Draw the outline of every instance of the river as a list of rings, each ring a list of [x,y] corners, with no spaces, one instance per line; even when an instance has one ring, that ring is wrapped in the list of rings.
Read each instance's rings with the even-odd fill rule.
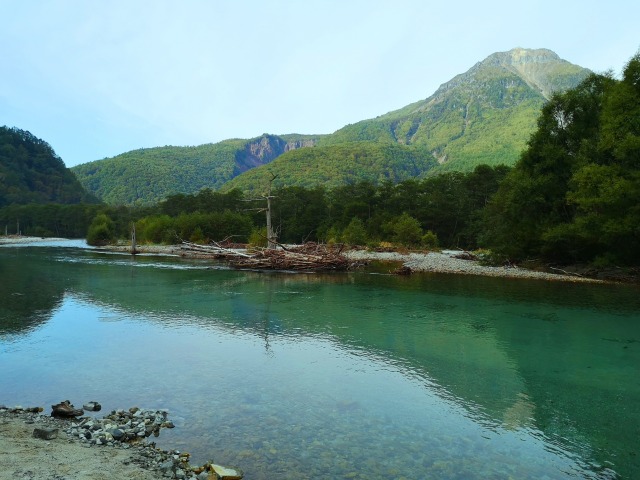
[[[367,272],[319,274],[236,271],[205,261],[96,252],[79,241],[51,245],[0,247],[0,404],[48,407],[67,398],[77,406],[94,399],[106,410],[132,407],[168,409],[176,427],[154,439],[160,447],[191,452],[193,465],[209,461],[242,467],[246,479],[493,479],[636,478],[640,477],[640,293],[637,286],[585,284],[433,274],[402,277]]]

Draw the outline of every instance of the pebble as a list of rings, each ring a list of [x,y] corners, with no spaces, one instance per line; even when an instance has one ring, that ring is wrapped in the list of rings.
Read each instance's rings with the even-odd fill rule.
[[[58,434],[58,428],[36,427],[33,432],[33,437],[38,438],[45,440],[49,440],[57,438]]]

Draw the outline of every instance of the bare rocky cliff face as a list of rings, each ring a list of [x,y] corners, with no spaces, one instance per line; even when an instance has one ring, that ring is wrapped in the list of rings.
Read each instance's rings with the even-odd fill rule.
[[[317,139],[301,139],[303,140],[292,141],[287,143],[285,147],[285,152],[301,148],[314,147],[317,143]]]
[[[269,163],[279,156],[288,151],[300,148],[313,147],[318,142],[314,139],[304,139],[288,142],[278,136],[274,135],[265,134],[258,138],[251,140],[246,144],[244,149],[239,151],[236,155],[236,159],[234,171],[234,177],[250,169],[264,165]]]

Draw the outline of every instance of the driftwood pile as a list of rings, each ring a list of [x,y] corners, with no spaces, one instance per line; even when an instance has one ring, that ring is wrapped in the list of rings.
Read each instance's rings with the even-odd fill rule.
[[[205,245],[182,241],[181,248],[181,255],[186,256],[199,258],[230,259],[238,257],[250,257],[250,255],[241,251],[241,249],[228,248],[219,243],[215,242]]]
[[[332,246],[310,242],[303,245],[286,247],[280,244],[277,249],[255,248],[244,251],[226,248],[215,242],[205,245],[194,244],[189,242],[182,242],[183,255],[196,256],[202,258],[213,258],[227,261],[229,265],[235,268],[252,269],[312,271],[343,271],[358,266],[342,254],[343,246]]]

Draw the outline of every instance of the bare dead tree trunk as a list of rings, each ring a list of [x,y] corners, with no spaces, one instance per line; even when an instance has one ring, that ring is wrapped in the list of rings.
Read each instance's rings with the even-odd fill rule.
[[[251,202],[261,200],[266,200],[267,204],[266,208],[257,208],[247,209],[252,211],[265,212],[266,214],[266,233],[268,249],[276,249],[278,244],[277,241],[277,237],[273,229],[272,222],[272,205],[271,200],[276,197],[271,194],[272,187],[272,183],[278,176],[271,173],[272,178],[269,181],[267,194],[263,195],[258,198],[247,199],[242,201],[249,201]]]
[[[271,214],[271,199],[274,198],[271,194],[272,182],[278,176],[272,174],[272,178],[269,180],[269,184],[267,196],[265,197],[267,201],[266,215],[267,231],[268,249],[276,249],[277,239],[273,231],[272,225]]]
[[[136,230],[135,226],[135,222],[132,222],[131,241],[131,254],[135,255],[137,252]]]

